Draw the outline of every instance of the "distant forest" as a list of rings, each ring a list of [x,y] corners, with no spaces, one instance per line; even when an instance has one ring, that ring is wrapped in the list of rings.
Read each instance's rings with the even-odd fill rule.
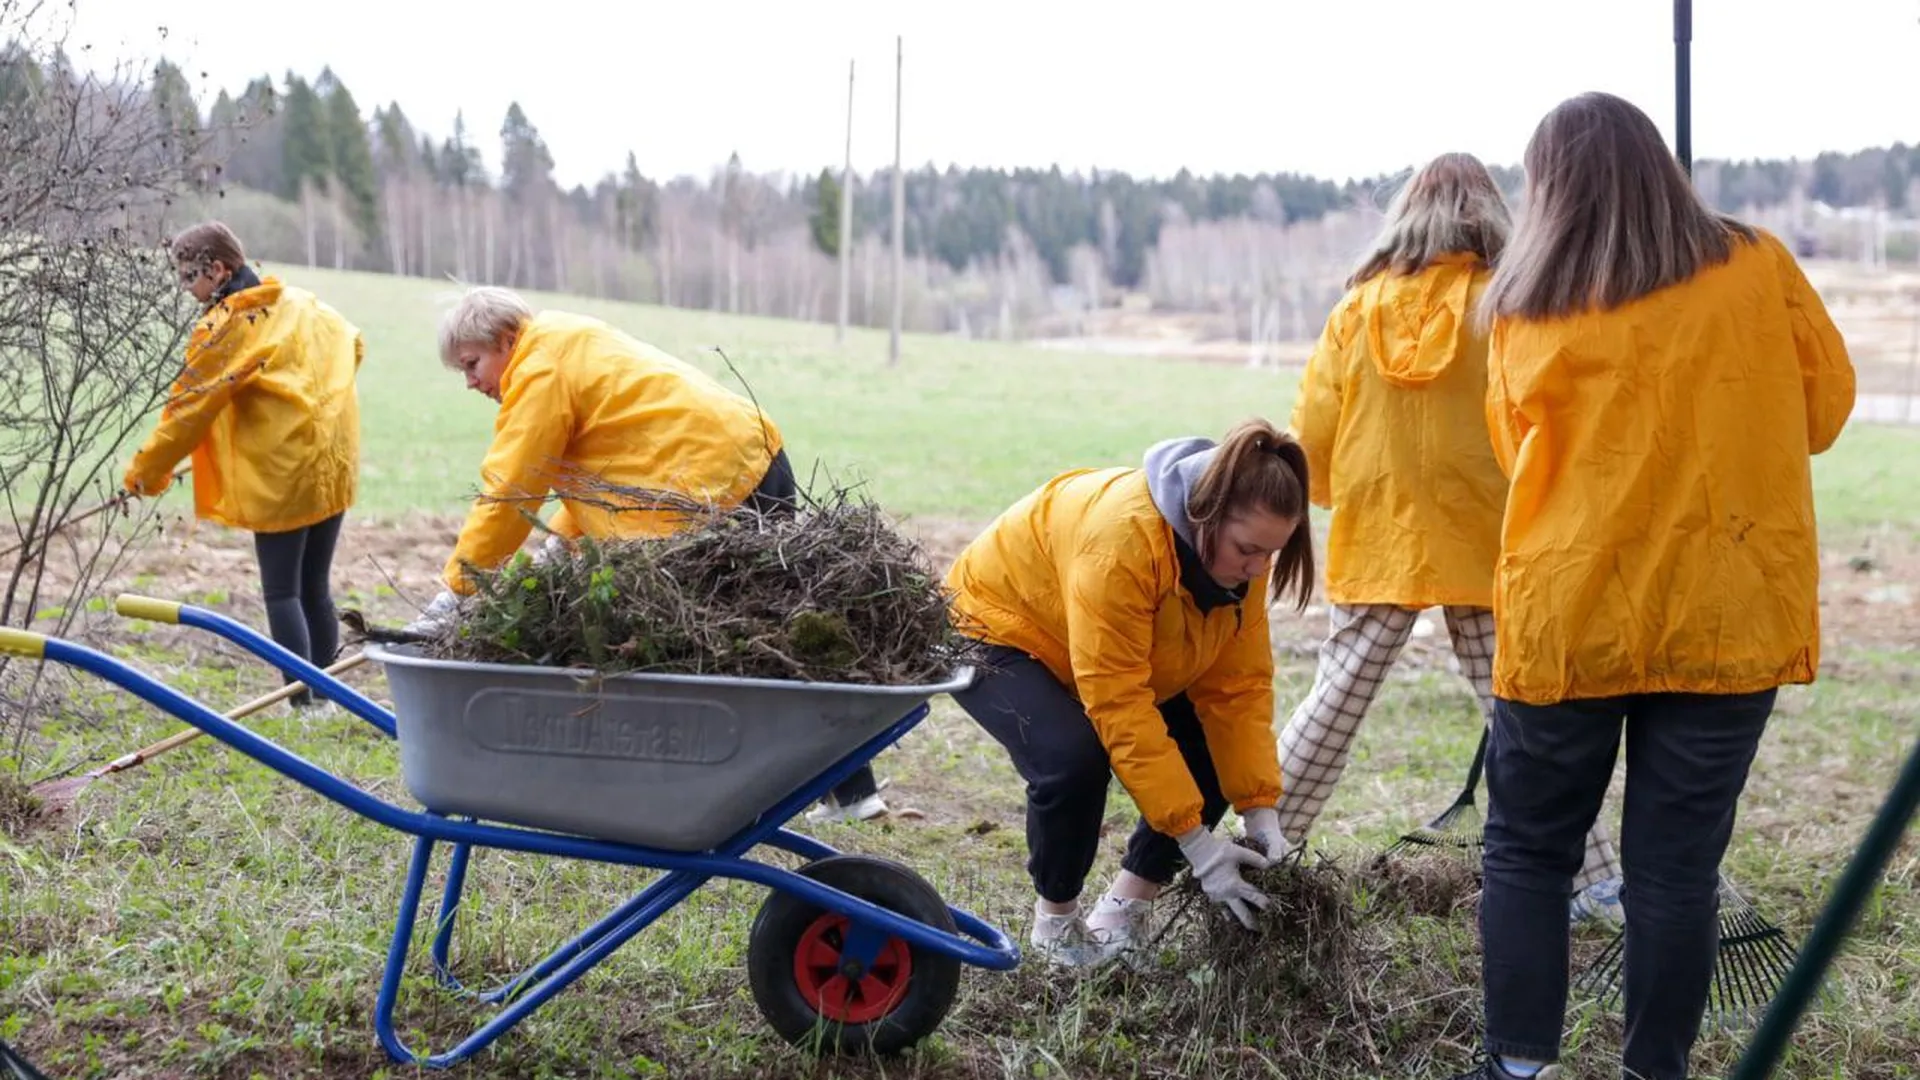
[[[258,258],[741,312],[831,320],[837,305],[840,181],[837,166],[809,175],[756,173],[737,154],[706,177],[649,177],[631,152],[624,168],[590,186],[561,187],[535,121],[514,103],[495,129],[474,130],[462,114],[438,137],[415,125],[397,102],[365,110],[334,72],[254,79],[236,97],[223,90],[203,106],[179,66],[162,61],[147,76],[145,97],[183,152],[198,155],[209,192],[205,209],[233,223]],[[999,337],[1058,331],[1076,313],[1130,301],[1160,310],[1227,313],[1239,336],[1284,336],[1318,320],[1400,176],[1337,182],[1289,172],[1140,179],[1116,171],[1006,170],[926,166],[905,175],[906,322],[910,328]],[[1861,255],[1858,229],[1812,228],[1809,221],[1846,220],[1867,209],[1898,219],[1920,207],[1920,146],[1896,145],[1799,161],[1697,161],[1695,183],[1713,205],[1791,234],[1807,254]],[[891,171],[854,177],[852,319],[859,324],[885,325],[891,216]],[[15,107],[55,75],[16,47],[0,51],[0,109]],[[1913,233],[1873,239],[1877,257],[1905,263],[1920,258]],[[1494,172],[1511,197],[1519,196],[1519,169],[1497,164]],[[498,173],[484,170],[478,146],[496,139]],[[1814,204],[1855,213],[1814,215]]]

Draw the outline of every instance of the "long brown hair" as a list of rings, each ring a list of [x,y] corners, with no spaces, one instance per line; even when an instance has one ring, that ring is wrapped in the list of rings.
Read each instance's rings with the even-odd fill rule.
[[[1542,119],[1525,150],[1526,204],[1522,219],[1484,297],[1481,316],[1544,319],[1620,306],[1728,260],[1737,239],[1755,240],[1753,228],[1711,210],[1698,195],[1649,116],[1624,98],[1592,91],[1564,101]]]
[[[1350,288],[1389,270],[1399,274],[1416,274],[1445,254],[1462,252],[1476,254],[1485,265],[1493,265],[1505,247],[1512,226],[1504,196],[1485,165],[1474,155],[1456,152],[1439,155],[1415,173],[1390,202],[1383,227],[1345,284]]]
[[[1197,549],[1203,559],[1210,558],[1222,527],[1234,516],[1259,509],[1298,522],[1293,534],[1272,563],[1269,599],[1276,602],[1285,591],[1293,592],[1295,611],[1305,610],[1315,582],[1315,564],[1309,516],[1309,479],[1306,452],[1294,438],[1256,417],[1237,424],[1218,448],[1187,498],[1187,513],[1194,529]]]

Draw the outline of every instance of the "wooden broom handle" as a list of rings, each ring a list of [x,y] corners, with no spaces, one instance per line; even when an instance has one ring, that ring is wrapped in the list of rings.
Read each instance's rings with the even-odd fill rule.
[[[192,727],[151,745],[129,753],[109,763],[102,771],[102,775],[134,767],[192,741],[206,733],[198,727]],[[236,721],[291,697],[305,687],[304,683],[294,682],[239,706],[224,714],[225,719]],[[338,675],[362,664],[367,658],[363,652],[356,652],[340,659],[323,671],[330,675]]]

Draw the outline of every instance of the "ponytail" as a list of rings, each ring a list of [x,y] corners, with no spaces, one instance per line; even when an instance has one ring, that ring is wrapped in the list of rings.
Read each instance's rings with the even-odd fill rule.
[[[1187,512],[1194,529],[1197,548],[1203,559],[1211,557],[1221,529],[1233,515],[1260,510],[1295,521],[1297,526],[1284,548],[1276,555],[1271,569],[1270,598],[1275,601],[1291,592],[1295,611],[1303,611],[1311,596],[1315,579],[1315,564],[1309,515],[1309,473],[1304,448],[1291,436],[1258,418],[1244,421],[1231,430],[1189,495]]]

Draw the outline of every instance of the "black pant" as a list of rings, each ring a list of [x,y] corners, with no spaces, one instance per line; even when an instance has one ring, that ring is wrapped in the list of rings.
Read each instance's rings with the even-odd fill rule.
[[[1487,1050],[1508,1057],[1550,1061],[1558,1058],[1568,987],[1568,905],[1573,877],[1583,862],[1584,838],[1601,808],[1625,728],[1626,774],[1622,838],[1627,926],[1624,957],[1625,1071],[1644,1080],[1681,1080],[1704,1013],[1718,946],[1718,884],[1720,864],[1731,837],[1737,802],[1776,698],[1772,690],[1746,695],[1653,694],[1535,706],[1497,700],[1486,765],[1489,794],[1481,914]]]
[[[335,661],[339,647],[339,630],[330,590],[331,567],[344,512],[307,527],[284,532],[254,534],[270,634],[275,642],[321,668]],[[304,688],[293,699],[298,705],[310,702],[311,696]],[[286,682],[298,681],[291,672],[282,672]]]
[[[796,478],[784,449],[776,453],[760,483],[748,497],[745,504],[749,508],[769,515],[786,516],[797,512],[798,495]]]
[[[995,646],[986,657],[987,672],[954,699],[1007,750],[1027,786],[1027,829],[1030,875],[1041,898],[1064,904],[1079,897],[1097,854],[1111,776],[1110,759],[1081,703],[1036,659],[1018,650]],[[1201,793],[1203,823],[1211,830],[1228,808],[1192,702],[1182,693],[1161,705],[1159,710]],[[1175,840],[1151,828],[1143,818],[1130,836],[1122,867],[1158,885],[1169,883],[1185,861]]]

